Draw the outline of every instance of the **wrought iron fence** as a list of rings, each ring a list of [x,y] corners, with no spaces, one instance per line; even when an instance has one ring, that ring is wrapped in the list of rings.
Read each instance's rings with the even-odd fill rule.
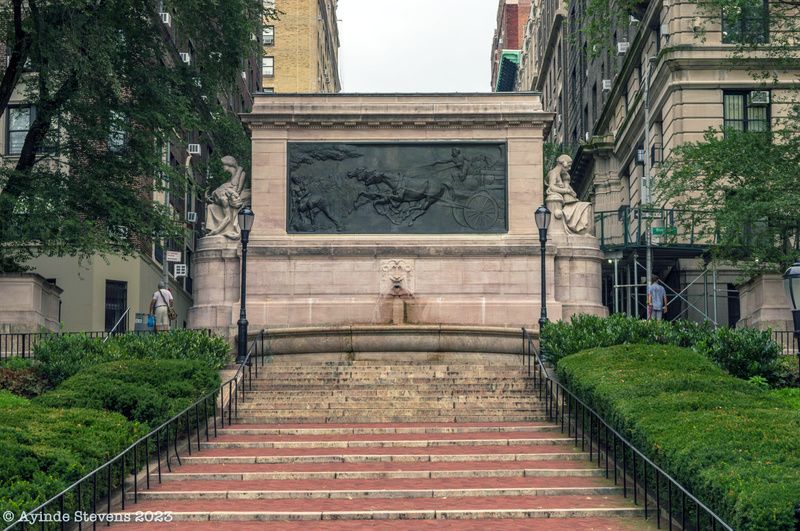
[[[129,334],[144,335],[159,333],[170,333],[168,332],[158,332],[151,330],[132,330],[111,333],[107,331],[62,332],[17,333],[0,333],[0,360],[12,357],[30,358],[34,356],[34,351],[37,344],[43,341],[59,337],[83,335],[89,338],[96,339],[106,339],[112,336]],[[210,334],[212,330],[204,329],[203,332]]]
[[[574,444],[589,453],[589,460],[605,471],[605,477],[614,480],[615,485],[622,484],[624,497],[632,496],[634,504],[643,506],[645,519],[655,516],[658,529],[664,523],[671,530],[675,527],[685,530],[717,529],[733,531],[731,527],[667,473],[632,445],[629,441],[613,428],[593,409],[549,375],[529,331],[523,328],[523,354],[528,361],[535,392],[544,404],[548,419],[560,425],[561,432],[574,439]]]
[[[97,525],[109,525],[115,521],[114,510],[124,511],[131,493],[133,504],[138,503],[139,491],[150,489],[151,483],[162,483],[162,469],[172,472],[173,462],[181,465],[181,455],[192,455],[194,445],[199,452],[202,441],[216,437],[218,428],[223,428],[237,416],[239,403],[246,400],[247,392],[251,390],[253,377],[258,377],[259,366],[265,365],[265,334],[262,330],[251,342],[246,357],[233,376],[217,388],[136,441],[122,452],[40,505],[26,512],[28,519],[41,517],[34,526],[20,518],[3,531],[13,531],[37,528],[46,529],[96,529]],[[90,517],[94,514],[94,521],[75,522],[72,516],[78,513]],[[55,520],[45,523],[55,515],[70,515],[71,521]]]

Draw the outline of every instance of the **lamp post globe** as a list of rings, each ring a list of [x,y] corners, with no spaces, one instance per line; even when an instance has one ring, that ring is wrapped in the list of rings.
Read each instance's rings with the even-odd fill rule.
[[[783,276],[785,290],[790,302],[792,306],[793,324],[795,338],[798,344],[798,370],[800,370],[800,260],[799,260],[786,270]]]
[[[551,219],[551,213],[545,205],[541,205],[535,212],[535,221],[539,231],[541,266],[541,307],[539,323],[540,334],[543,327],[547,321],[546,296],[546,249],[547,233]]]
[[[241,279],[240,286],[241,290],[240,299],[240,317],[238,321],[237,363],[243,363],[246,357],[247,352],[248,324],[246,313],[247,263],[247,247],[249,240],[249,233],[253,225],[255,215],[248,204],[240,210],[237,217],[240,233],[242,247],[241,262]]]

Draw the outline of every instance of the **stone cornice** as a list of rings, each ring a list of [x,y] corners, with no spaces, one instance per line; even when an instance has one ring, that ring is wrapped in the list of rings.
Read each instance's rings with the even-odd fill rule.
[[[250,129],[317,129],[388,128],[392,129],[465,128],[535,128],[548,129],[554,117],[553,113],[542,111],[540,95],[533,93],[482,93],[478,94],[371,94],[367,95],[335,94],[283,94],[257,95],[252,113],[242,115],[242,119]]]

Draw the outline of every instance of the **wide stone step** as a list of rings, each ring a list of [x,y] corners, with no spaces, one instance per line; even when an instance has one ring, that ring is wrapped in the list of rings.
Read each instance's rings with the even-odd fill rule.
[[[263,385],[278,384],[287,382],[297,385],[332,384],[340,383],[344,384],[359,383],[370,384],[382,386],[394,384],[411,384],[415,385],[434,384],[461,385],[534,385],[534,381],[517,377],[501,377],[489,376],[481,377],[443,376],[433,377],[429,375],[407,376],[390,375],[380,376],[353,376],[343,375],[328,377],[320,375],[305,377],[300,377],[296,375],[277,377],[259,375],[258,379],[253,377],[253,384]]]
[[[572,439],[561,434],[557,426],[546,426],[547,430],[533,430],[513,432],[497,432],[479,431],[459,433],[343,433],[278,435],[252,434],[239,433],[227,428],[219,431],[218,437],[214,438],[211,442],[264,442],[309,443],[328,442],[340,444],[357,443],[376,443],[387,442],[412,444],[422,442],[438,445],[438,443],[455,444],[462,442],[473,444],[477,441],[489,441],[506,444],[510,441],[516,440],[564,438]]]
[[[506,433],[527,432],[531,431],[542,432],[560,431],[559,427],[550,423],[462,423],[458,424],[448,423],[421,423],[387,424],[376,423],[364,424],[343,424],[334,426],[326,424],[314,425],[307,424],[297,425],[281,425],[277,424],[253,425],[235,425],[219,429],[218,434],[263,435],[300,435],[326,435],[338,437],[342,435],[357,434],[363,435],[386,434],[441,434],[480,433]]]
[[[511,446],[425,447],[381,448],[223,448],[208,449],[190,456],[186,455],[182,456],[182,462],[199,464],[248,463],[325,463],[348,462],[356,463],[373,462],[392,462],[485,461],[579,460],[588,458],[588,454],[567,445],[551,445],[532,446],[517,445]]]
[[[218,438],[209,442],[201,442],[201,449],[226,448],[370,448],[434,447],[439,446],[512,446],[565,445],[573,445],[573,439],[564,437],[497,439],[454,439],[432,440],[365,440],[343,441],[328,440],[298,441],[278,441],[247,439],[243,436],[225,440]]]
[[[424,462],[366,462],[362,463],[342,462],[333,463],[243,464],[232,463],[212,464],[198,464],[186,463],[172,472],[162,471],[162,481],[211,480],[297,480],[320,479],[419,479],[442,478],[575,477],[604,477],[604,471],[583,460],[489,461],[458,462],[454,461]]]
[[[437,498],[491,496],[621,495],[623,487],[610,485],[604,478],[592,477],[528,477],[513,477],[436,478],[432,479],[401,479],[273,480],[190,480],[158,485],[152,490],[137,494],[140,499],[265,499],[342,498],[346,499],[367,498]],[[134,494],[130,493],[129,499],[133,499]]]
[[[425,531],[429,530],[442,531],[456,530],[460,531],[490,529],[494,531],[558,531],[595,530],[611,531],[640,531],[653,528],[636,518],[609,516],[590,517],[532,518],[523,522],[519,519],[492,519],[489,527],[479,520],[469,527],[463,520],[427,519],[381,521],[380,529],[396,531]],[[175,531],[261,531],[265,524],[257,521],[249,521],[182,521],[169,524],[169,529]],[[376,528],[377,524],[367,525],[361,520],[329,520],[324,523],[324,529],[335,531],[361,531],[365,529]],[[269,523],[269,531],[306,531],[312,526],[318,526],[322,524],[311,524],[307,521],[283,521]],[[152,531],[153,523],[130,523],[128,524],[116,524],[128,531]]]
[[[461,415],[443,414],[425,416],[399,415],[368,415],[355,412],[334,416],[310,412],[305,413],[297,412],[287,415],[271,415],[264,413],[234,416],[233,422],[240,424],[301,423],[326,424],[383,422],[388,423],[421,422],[446,422],[457,423],[488,422],[543,422],[548,420],[547,416],[542,414],[506,414],[502,415],[468,414]]]
[[[460,407],[456,408],[427,408],[423,409],[394,407],[392,406],[376,408],[361,407],[357,405],[341,407],[337,405],[326,407],[321,404],[316,408],[274,407],[267,405],[257,405],[239,404],[238,413],[239,417],[249,415],[306,417],[311,416],[324,416],[328,419],[358,417],[365,418],[369,417],[378,421],[389,418],[396,418],[405,420],[426,419],[448,420],[454,418],[470,416],[480,416],[490,419],[504,420],[510,417],[515,418],[524,415],[539,415],[544,416],[544,410],[538,407],[528,408],[513,407],[503,408]]]
[[[260,395],[246,395],[243,402],[247,403],[274,404],[310,404],[323,402],[329,404],[348,404],[371,403],[378,399],[388,402],[406,405],[421,403],[437,405],[444,404],[463,404],[474,405],[489,404],[493,405],[502,404],[508,404],[526,406],[533,404],[539,404],[539,401],[529,396],[507,397],[509,396],[473,397],[447,396],[410,396],[388,397],[353,397],[344,395],[321,397],[309,397],[300,395],[289,397],[276,396],[272,397]]]
[[[641,515],[644,510],[634,506],[632,502],[618,496],[588,495],[556,495],[551,496],[502,496],[435,498],[322,499],[223,499],[145,500],[133,506],[130,512],[170,511],[175,521],[223,521],[338,520],[443,519],[535,518],[615,517]]]
[[[358,389],[346,392],[335,388],[318,389],[314,390],[294,389],[268,389],[246,388],[246,397],[261,397],[269,399],[282,398],[286,399],[301,398],[312,398],[316,399],[329,398],[351,401],[376,398],[408,399],[423,398],[433,400],[459,399],[466,401],[476,401],[496,399],[519,399],[538,400],[539,395],[538,390],[526,389],[485,389],[466,392],[462,390],[451,388],[445,390],[433,389],[423,389],[399,386],[394,388],[374,389]]]

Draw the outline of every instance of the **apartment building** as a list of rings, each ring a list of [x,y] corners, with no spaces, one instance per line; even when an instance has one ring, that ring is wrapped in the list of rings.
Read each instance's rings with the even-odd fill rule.
[[[335,93],[341,90],[338,68],[339,35],[336,14],[337,0],[265,0],[265,5],[276,8],[279,18],[264,26],[261,38],[264,53],[262,60],[263,91],[286,93]]]
[[[498,7],[496,28],[493,40],[491,59],[492,63],[491,76],[491,86],[493,91],[506,92],[514,90],[516,77],[523,51],[523,36],[526,32],[526,27],[531,7],[531,0],[500,0]]]
[[[786,114],[794,98],[788,83],[796,74],[779,74],[778,83],[765,86],[754,79],[751,70],[760,65],[729,61],[742,33],[759,33],[761,40],[769,41],[769,3],[763,2],[763,11],[736,21],[701,11],[696,2],[657,0],[642,3],[608,28],[605,43],[590,43],[582,27],[589,1],[535,0],[530,10],[514,89],[541,91],[545,110],[557,113],[548,141],[553,149],[573,156],[572,183],[580,197],[594,204],[597,236],[608,260],[603,269],[605,302],[611,311],[645,316],[647,266],[666,283],[674,303],[670,305],[669,318],[709,319],[721,325],[752,324],[753,301],[740,302],[740,272],[730,268],[717,268],[707,264],[707,251],[712,242],[698,239],[696,215],[661,205],[653,209],[652,177],[676,145],[701,139],[706,129],[732,126],[747,130],[765,130]]]
[[[93,256],[84,260],[73,257],[39,257],[29,262],[34,271],[61,289],[60,319],[65,331],[101,330],[131,330],[137,326],[137,314],[147,314],[152,295],[166,269],[170,289],[175,299],[178,318],[175,324],[178,328],[185,327],[187,313],[192,304],[193,281],[192,274],[192,257],[197,239],[202,237],[205,206],[199,191],[206,182],[202,172],[194,172],[195,180],[186,190],[173,189],[164,193],[156,193],[152,200],[169,206],[176,218],[185,221],[184,237],[174,241],[139,241],[140,252],[134,256]],[[13,161],[21,149],[36,109],[23,98],[22,86],[18,88],[8,107],[0,118],[0,148],[4,162]],[[217,101],[198,101],[197,105],[211,106],[218,105],[237,115],[252,108],[253,94],[261,89],[261,56],[255,55],[241,59],[241,75],[236,77],[234,90],[217,96]],[[215,139],[201,131],[184,131],[181,138],[162,147],[164,161],[176,168],[183,168],[190,154],[194,162],[205,162],[215,151]],[[160,30],[174,52],[173,61],[193,62],[198,52],[192,43],[182,35],[175,18],[175,13],[161,3],[159,7]]]

